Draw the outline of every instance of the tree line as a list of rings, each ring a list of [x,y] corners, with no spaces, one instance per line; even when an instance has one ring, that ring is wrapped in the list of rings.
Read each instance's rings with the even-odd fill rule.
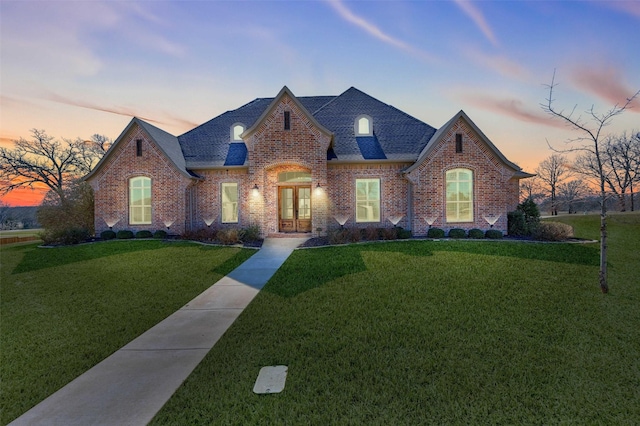
[[[600,209],[600,196],[597,191],[600,177],[595,152],[582,152],[572,162],[567,156],[560,153],[554,153],[542,161],[535,170],[537,176],[521,181],[521,199],[532,198],[543,211],[547,211],[552,215],[557,215],[559,211],[565,211],[570,214],[580,212],[595,211]],[[606,210],[625,211],[636,211],[639,202],[637,193],[640,186],[640,131],[635,131],[606,136],[602,142],[599,153],[601,161],[606,193]]]

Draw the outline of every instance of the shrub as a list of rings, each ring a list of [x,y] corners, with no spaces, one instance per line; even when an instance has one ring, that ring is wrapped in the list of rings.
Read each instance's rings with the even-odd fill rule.
[[[508,212],[507,216],[508,220],[507,231],[508,235],[513,236],[523,236],[527,235],[527,228],[525,220],[525,213],[521,210],[516,210],[514,211]]]
[[[238,244],[242,242],[243,234],[243,230],[236,228],[229,228],[225,229],[222,229],[217,232],[217,240],[222,244],[228,245],[233,244]]]
[[[73,244],[77,244],[86,240],[90,237],[90,231],[82,228],[71,227],[71,228],[45,230],[39,234],[40,237],[46,245],[59,244],[69,245]]]
[[[362,235],[359,228],[354,228],[349,230],[349,238],[351,242],[357,242],[361,241],[362,237]]]
[[[480,230],[481,229],[473,228],[475,229],[471,229],[468,234],[468,237],[474,239],[483,239],[485,234],[484,231]]]
[[[398,231],[397,228],[393,227],[395,228],[382,228],[381,233],[383,239],[386,240],[393,240],[397,239],[397,235]]]
[[[195,230],[186,231],[180,235],[182,239],[198,241],[208,241],[210,242],[216,240],[216,230],[208,227],[206,228],[202,228]]]
[[[260,239],[260,227],[257,225],[253,225],[244,229],[244,241],[256,241]]]
[[[158,230],[154,232],[153,237],[153,238],[160,239],[165,239],[167,236],[167,232],[163,230]]]
[[[329,232],[328,237],[329,244],[335,245],[336,244],[345,244],[349,241],[351,232],[347,229],[337,229]]]
[[[412,233],[411,230],[407,230],[402,228],[398,228],[398,238],[401,239],[409,239],[412,237]]]
[[[427,235],[427,237],[432,238],[443,238],[445,235],[445,231],[439,228],[429,228]]]
[[[486,231],[485,236],[486,238],[491,239],[502,239],[503,237],[503,233],[499,230],[494,229],[490,229]]]
[[[104,240],[109,240],[114,239],[116,238],[116,234],[114,231],[110,230],[106,230],[102,232],[101,231],[100,238]]]
[[[538,240],[551,241],[561,241],[566,240],[571,237],[573,237],[573,228],[569,225],[563,223],[555,222],[540,222],[537,227],[533,235],[534,238]]]
[[[152,232],[147,230],[140,230],[142,231],[138,231],[135,235],[135,238],[139,239],[146,238],[152,238],[153,236]]]
[[[380,237],[379,229],[372,226],[368,226],[364,231],[364,235],[365,239],[371,241],[378,240]]]
[[[450,230],[448,234],[449,238],[453,238],[457,239],[461,238],[465,238],[466,234],[466,231],[463,229],[458,228],[454,228]]]
[[[118,239],[130,239],[134,238],[134,234],[132,231],[128,230],[121,230],[117,232],[116,237]]]

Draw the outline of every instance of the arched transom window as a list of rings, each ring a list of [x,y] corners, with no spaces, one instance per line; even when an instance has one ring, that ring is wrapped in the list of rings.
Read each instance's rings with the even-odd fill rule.
[[[245,126],[241,123],[235,123],[231,128],[231,140],[234,141],[242,141],[241,135],[245,130]]]
[[[446,222],[473,222],[473,171],[468,169],[459,168],[450,170],[446,172]]]
[[[371,136],[373,133],[373,127],[372,118],[367,115],[361,115],[356,118],[354,125],[356,136]]]

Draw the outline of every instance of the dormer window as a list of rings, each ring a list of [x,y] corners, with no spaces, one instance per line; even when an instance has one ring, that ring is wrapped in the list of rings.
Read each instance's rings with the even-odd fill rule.
[[[361,115],[356,118],[354,125],[355,131],[356,136],[372,136],[373,134],[372,117],[365,115]]]
[[[245,130],[245,126],[241,123],[235,123],[231,128],[231,140],[234,141],[242,141],[241,135]]]

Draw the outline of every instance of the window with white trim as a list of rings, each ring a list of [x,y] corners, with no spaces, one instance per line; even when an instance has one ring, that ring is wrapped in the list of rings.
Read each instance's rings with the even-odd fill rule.
[[[232,182],[226,182],[221,184],[221,200],[222,198],[221,207],[222,210],[221,215],[221,219],[222,223],[238,223],[238,183]]]
[[[356,179],[356,222],[380,222],[380,179]]]
[[[133,225],[144,224],[152,224],[151,205],[151,179],[143,176],[140,176],[129,179],[129,223]]]
[[[473,222],[473,174],[472,170],[459,168],[447,171],[446,174],[446,222]]]
[[[354,128],[356,136],[369,136],[373,135],[372,122],[372,117],[365,115],[361,115],[356,118],[354,125]]]

